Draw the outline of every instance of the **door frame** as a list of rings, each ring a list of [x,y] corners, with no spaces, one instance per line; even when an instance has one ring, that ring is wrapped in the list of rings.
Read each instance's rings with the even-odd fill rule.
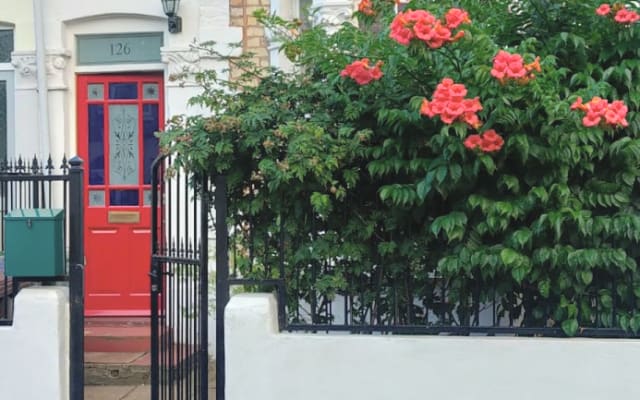
[[[6,87],[6,124],[7,122],[6,130],[6,144],[5,142],[7,157],[8,159],[14,156],[15,144],[15,93],[14,70],[8,70],[0,69],[0,80],[7,82]],[[3,158],[0,153],[0,159]]]
[[[145,202],[145,190],[151,190],[151,182],[145,183],[145,173],[148,172],[149,180],[152,171],[144,171],[145,163],[143,117],[143,105],[151,103],[158,104],[158,130],[163,129],[166,103],[164,75],[163,71],[146,71],[142,72],[92,73],[76,73],[76,99],[75,103],[76,119],[76,134],[77,152],[85,159],[85,171],[83,183],[83,189],[85,214],[89,217],[89,191],[92,186],[101,187],[104,192],[105,201],[102,209],[107,213],[115,208],[124,211],[134,209],[150,214],[140,219],[151,219],[151,201]],[[104,84],[103,98],[105,121],[107,121],[109,104],[134,104],[139,105],[138,116],[139,129],[138,134],[138,151],[140,170],[138,171],[139,181],[137,185],[139,201],[137,206],[111,206],[109,198],[112,184],[109,180],[109,162],[108,141],[109,132],[106,125],[103,134],[103,140],[104,150],[103,154],[104,180],[100,185],[90,185],[90,173],[91,161],[89,157],[89,134],[88,129],[89,115],[85,107],[92,102],[88,97],[88,86],[93,83],[100,83]],[[145,100],[142,93],[135,99],[109,100],[108,86],[110,82],[139,82],[146,79],[159,83],[157,99],[151,99]],[[150,303],[144,311],[134,306],[131,310],[114,305],[111,309],[102,309],[98,306],[94,309],[87,309],[85,300],[85,314],[89,316],[115,315],[126,316],[150,316]],[[86,241],[89,234],[89,218],[85,218],[85,226],[83,230],[83,235]],[[139,270],[147,276],[148,266],[146,262]],[[126,189],[126,185],[116,185],[115,189]],[[123,289],[124,294],[129,289]],[[125,279],[120,281],[129,281]]]

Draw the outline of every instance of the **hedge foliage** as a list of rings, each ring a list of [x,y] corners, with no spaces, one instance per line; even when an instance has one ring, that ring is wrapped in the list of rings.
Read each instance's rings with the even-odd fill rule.
[[[285,258],[290,294],[310,301],[313,295],[354,294],[362,316],[376,309],[377,323],[418,321],[425,316],[416,303],[450,316],[438,323],[466,324],[474,306],[497,299],[502,312],[526,326],[561,326],[569,336],[588,326],[620,327],[633,332],[640,330],[640,274],[638,267],[640,224],[638,181],[640,174],[640,24],[617,16],[621,9],[633,16],[633,6],[615,3],[605,15],[599,0],[508,0],[412,1],[398,15],[395,4],[387,0],[364,0],[350,22],[331,35],[321,26],[305,29],[300,21],[286,21],[265,12],[257,13],[295,66],[293,73],[260,69],[247,58],[227,58],[246,73],[233,82],[213,70],[195,75],[204,90],[190,101],[211,111],[203,115],[174,117],[160,136],[164,151],[174,153],[180,166],[203,174],[225,173],[229,176],[231,223],[241,235],[233,244],[240,255],[235,262],[245,275],[273,275],[279,259],[277,238],[286,237]],[[447,303],[438,297],[434,281],[447,285]],[[205,43],[199,51],[213,51]]]

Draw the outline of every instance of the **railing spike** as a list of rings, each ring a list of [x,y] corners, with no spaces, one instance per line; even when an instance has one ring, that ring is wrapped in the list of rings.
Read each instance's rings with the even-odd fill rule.
[[[20,155],[17,162],[16,171],[18,173],[19,173],[24,169],[22,157]]]
[[[64,156],[63,154],[62,164],[60,167],[60,168],[65,174],[68,172],[69,166],[68,161],[65,154]]]
[[[38,156],[34,155],[31,164],[31,171],[33,175],[37,175],[38,173],[38,168],[39,170],[37,157]]]
[[[51,175],[53,171],[54,168],[53,161],[50,153],[47,160],[47,164],[45,168],[48,172],[48,175]]]

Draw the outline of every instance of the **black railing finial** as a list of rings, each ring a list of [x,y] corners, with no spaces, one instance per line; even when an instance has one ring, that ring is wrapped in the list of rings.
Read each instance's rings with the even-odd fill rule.
[[[48,173],[46,174],[51,175],[54,169],[53,162],[51,155],[49,154],[47,161],[47,165],[45,167]]]
[[[65,174],[68,172],[70,161],[67,160],[66,155],[63,155],[62,163],[60,167],[60,168],[63,172]],[[73,157],[76,158],[78,157]]]
[[[39,168],[37,156],[34,154],[31,164],[31,172],[33,175],[37,175],[39,171]]]
[[[15,168],[15,172],[20,173],[24,170],[24,163],[22,158],[21,155],[18,159],[17,164]]]

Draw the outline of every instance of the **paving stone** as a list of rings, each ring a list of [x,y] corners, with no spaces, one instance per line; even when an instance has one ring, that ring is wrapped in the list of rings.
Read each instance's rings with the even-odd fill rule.
[[[135,387],[127,396],[122,399],[124,400],[149,400],[150,398],[150,386],[148,385],[141,385],[136,387]]]
[[[115,386],[148,384],[150,379],[150,368],[147,366],[140,366],[125,364],[85,364],[84,372],[85,376],[85,383],[89,385],[110,385]]]
[[[85,400],[120,400],[124,398],[136,388],[135,386],[85,386]]]

